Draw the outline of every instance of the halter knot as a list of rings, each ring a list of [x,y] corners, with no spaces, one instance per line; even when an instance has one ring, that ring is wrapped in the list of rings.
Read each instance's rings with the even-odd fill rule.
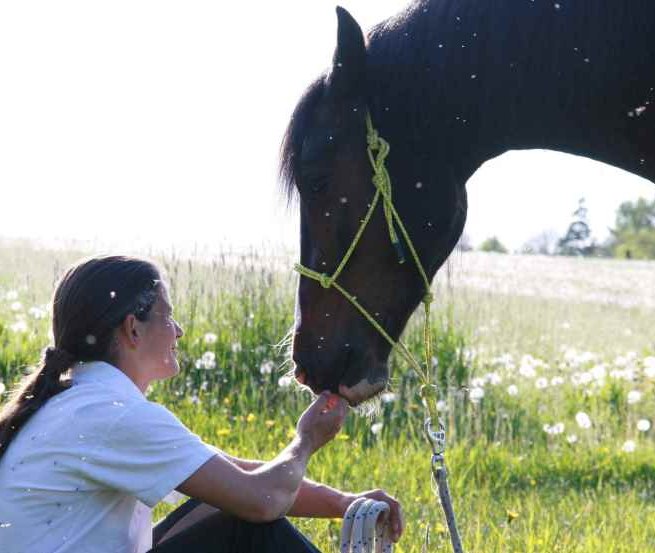
[[[376,188],[378,189],[382,188],[385,184],[385,180],[383,175],[379,173],[375,173],[372,178],[372,181]]]
[[[371,150],[375,150],[379,148],[379,136],[377,130],[373,129],[369,129],[368,133],[367,134],[367,143],[369,147]]]
[[[433,293],[429,292],[427,292],[424,297],[423,299],[423,303],[424,303],[427,305],[431,304],[434,300],[434,296]]]
[[[324,273],[322,273],[319,277],[319,282],[323,288],[327,289],[331,287],[332,283],[332,280],[330,276]]]

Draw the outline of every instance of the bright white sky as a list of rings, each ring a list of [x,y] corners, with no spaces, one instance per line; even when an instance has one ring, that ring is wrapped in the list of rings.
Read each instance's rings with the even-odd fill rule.
[[[278,146],[294,105],[305,87],[330,61],[335,42],[336,20],[333,1],[284,0],[280,2],[153,1],[115,0],[111,2],[22,0],[0,4],[0,237],[89,240],[98,243],[185,249],[195,244],[212,247],[282,244],[297,246],[297,213],[287,211],[279,197],[276,175]],[[510,153],[485,165],[469,183],[470,212],[467,232],[476,244],[494,233],[509,246],[517,249],[525,240],[548,228],[564,232],[579,197],[586,197],[592,229],[603,238],[620,201],[655,195],[654,185],[608,166],[549,152]],[[341,0],[365,29],[402,8],[406,0]]]

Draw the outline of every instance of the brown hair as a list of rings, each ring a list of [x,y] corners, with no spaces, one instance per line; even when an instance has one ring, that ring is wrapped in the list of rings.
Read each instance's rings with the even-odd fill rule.
[[[68,269],[59,282],[55,290],[52,305],[52,326],[54,345],[45,349],[40,363],[37,369],[23,378],[12,391],[8,402],[0,412],[0,458],[4,454],[13,438],[27,421],[47,400],[72,386],[70,380],[62,377],[77,361],[109,360],[111,353],[111,344],[115,329],[120,325],[128,314],[134,314],[139,320],[146,321],[150,311],[157,298],[161,279],[158,268],[151,261],[125,256],[102,256],[82,260]]]

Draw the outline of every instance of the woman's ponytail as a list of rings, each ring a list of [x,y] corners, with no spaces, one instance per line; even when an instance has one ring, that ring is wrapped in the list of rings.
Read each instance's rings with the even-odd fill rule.
[[[150,261],[126,256],[101,256],[83,260],[68,269],[58,284],[53,297],[52,330],[55,347],[49,347],[45,349],[38,369],[24,377],[10,394],[10,398],[0,411],[0,459],[5,452],[10,442],[34,413],[51,398],[69,388],[72,384],[65,374],[76,362],[99,360],[111,361],[111,344],[116,329],[128,314],[133,314],[140,320],[145,321],[158,296],[158,289],[161,278],[158,268]]]
[[[76,359],[70,354],[64,350],[53,347],[47,347],[44,352],[39,368],[23,379],[19,385],[11,394],[9,401],[5,404],[0,412],[0,458],[4,454],[9,444],[17,432],[27,421],[47,400],[70,387],[70,381],[62,378],[63,374],[75,363]]]

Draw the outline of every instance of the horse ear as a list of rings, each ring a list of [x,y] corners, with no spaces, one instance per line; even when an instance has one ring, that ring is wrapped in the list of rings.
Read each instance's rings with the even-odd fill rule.
[[[334,54],[332,68],[327,80],[329,93],[338,97],[354,95],[363,91],[366,69],[366,48],[363,34],[359,25],[347,10],[341,7],[336,8],[338,23],[337,46]]]

